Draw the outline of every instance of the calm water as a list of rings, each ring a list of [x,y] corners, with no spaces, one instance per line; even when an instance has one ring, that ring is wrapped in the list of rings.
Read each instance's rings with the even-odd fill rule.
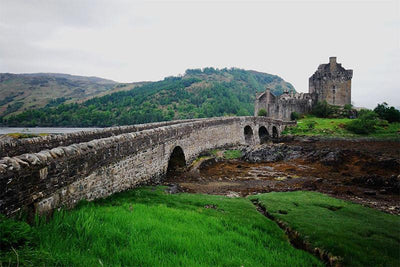
[[[52,134],[50,133],[56,134],[63,133],[67,133],[83,131],[88,131],[98,129],[103,129],[101,128],[67,128],[47,127],[35,127],[31,128],[11,127],[0,127],[0,135],[10,133],[30,133],[34,134],[45,133]]]

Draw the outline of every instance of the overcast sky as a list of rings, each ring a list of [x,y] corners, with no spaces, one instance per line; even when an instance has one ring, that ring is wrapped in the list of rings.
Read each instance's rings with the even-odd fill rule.
[[[35,0],[0,0],[0,72],[24,73],[41,72],[55,72],[102,77],[124,82],[159,80],[167,76],[181,74],[188,68],[219,67],[240,67],[278,75],[294,85],[297,91],[308,92],[308,79],[321,63],[327,63],[329,56],[336,56],[345,68],[354,70],[352,85],[352,100],[357,106],[374,107],[377,102],[387,101],[391,105],[400,107],[400,0],[384,1],[201,1],[155,1]]]

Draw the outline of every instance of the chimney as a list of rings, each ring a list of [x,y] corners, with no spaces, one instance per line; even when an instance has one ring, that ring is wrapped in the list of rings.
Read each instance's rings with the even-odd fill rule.
[[[331,57],[329,58],[330,70],[331,72],[336,71],[336,62],[337,64],[336,59],[336,57]]]

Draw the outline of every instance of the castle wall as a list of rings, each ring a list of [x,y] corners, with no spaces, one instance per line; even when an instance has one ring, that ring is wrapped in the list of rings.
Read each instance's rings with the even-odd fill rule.
[[[311,109],[311,103],[309,100],[305,99],[293,99],[289,100],[280,100],[276,103],[272,104],[269,105],[268,112],[269,116],[273,118],[280,119],[287,121],[291,119],[291,114],[292,112],[296,112],[301,114],[308,113]]]
[[[336,63],[336,58],[331,56],[329,64],[323,64],[319,66],[317,71],[309,78],[309,92],[317,94],[317,101],[325,101],[329,104],[334,105],[344,106],[346,104],[351,104],[351,81],[353,73],[352,70],[347,70],[342,67],[341,64]]]
[[[259,94],[255,102],[255,116],[257,116],[260,109],[265,109],[267,112],[267,116],[271,118],[278,119],[286,121],[290,121],[291,113],[294,112],[300,113],[302,114],[310,112],[312,107],[312,99],[311,95],[305,94],[302,95],[297,98],[289,95],[279,98],[275,96],[268,90],[263,94]]]
[[[215,148],[240,144],[255,144],[260,142],[258,135],[258,127],[265,126],[271,134],[275,126],[279,134],[288,123],[263,117],[228,117],[186,122],[135,132],[59,147],[30,154],[24,154],[12,157],[5,157],[0,160],[0,213],[11,216],[21,210],[43,213],[62,206],[72,207],[81,199],[91,200],[104,197],[142,184],[156,183],[162,179],[166,172],[170,155],[175,147],[179,146],[183,149],[187,163],[191,162],[202,152]],[[247,125],[251,127],[253,134],[249,139],[244,137],[244,129]]]

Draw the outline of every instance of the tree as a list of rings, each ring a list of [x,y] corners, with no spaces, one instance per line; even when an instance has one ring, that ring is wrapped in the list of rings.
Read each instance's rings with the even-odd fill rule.
[[[400,111],[396,109],[393,106],[391,107],[390,108],[386,102],[381,103],[383,104],[378,104],[374,111],[379,117],[381,119],[386,120],[390,123],[395,122],[400,122]]]
[[[374,132],[379,121],[378,120],[378,116],[374,111],[368,110],[361,110],[359,113],[359,117],[346,124],[346,127],[348,130],[357,134],[369,134]]]
[[[329,117],[333,112],[333,108],[325,101],[321,101],[323,102],[317,102],[317,104],[313,107],[312,112],[312,114],[318,117],[325,118]]]
[[[300,118],[300,114],[296,112],[292,112],[290,116],[291,118],[291,120],[298,120]]]
[[[353,106],[352,104],[345,104],[343,108],[345,110],[352,110]]]
[[[266,117],[268,115],[266,110],[265,109],[261,109],[259,110],[257,115],[259,116],[263,116]]]

